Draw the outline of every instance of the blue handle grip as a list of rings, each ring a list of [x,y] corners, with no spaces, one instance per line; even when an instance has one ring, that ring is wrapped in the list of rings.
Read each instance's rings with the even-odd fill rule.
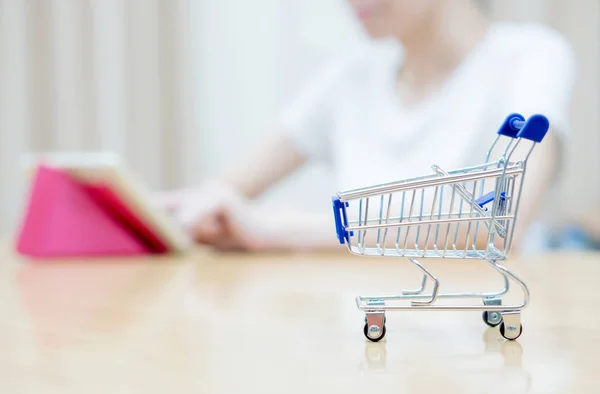
[[[525,119],[522,115],[517,113],[513,113],[508,116],[507,117],[498,131],[498,134],[501,135],[513,138],[517,138],[517,135],[525,123]]]
[[[347,218],[343,204],[337,196],[333,196],[332,200],[337,237],[339,241],[342,246],[347,240],[349,243],[349,234],[347,230],[346,232],[345,226],[347,226]],[[349,203],[345,203],[347,207]]]
[[[550,125],[548,119],[542,115],[537,114],[530,117],[525,124],[521,129],[517,135],[518,138],[523,138],[538,143],[542,141],[546,134],[549,129]]]

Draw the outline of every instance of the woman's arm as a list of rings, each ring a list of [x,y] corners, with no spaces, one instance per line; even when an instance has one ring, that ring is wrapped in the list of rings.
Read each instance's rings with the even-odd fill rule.
[[[236,166],[225,174],[220,180],[229,185],[237,191],[241,195],[249,199],[253,199],[261,195],[272,186],[303,165],[307,161],[307,157],[298,150],[291,141],[288,134],[282,132],[274,134],[269,138],[265,142],[259,149],[253,152],[244,160],[240,162],[236,162]]]

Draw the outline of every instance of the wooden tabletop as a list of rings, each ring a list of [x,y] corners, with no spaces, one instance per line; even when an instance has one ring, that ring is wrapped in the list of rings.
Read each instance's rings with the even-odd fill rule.
[[[378,343],[367,341],[363,334],[364,314],[356,309],[355,295],[398,293],[402,288],[419,287],[420,273],[405,260],[357,258],[346,253],[327,255],[221,255],[199,250],[184,258],[148,258],[103,260],[29,261],[16,256],[5,246],[0,249],[0,393],[86,393],[362,393],[596,393],[600,391],[600,320],[599,305],[600,254],[557,254],[523,258],[506,264],[526,281],[531,291],[531,304],[522,312],[523,334],[517,341],[506,341],[496,328],[488,328],[482,321],[480,312],[426,311],[387,312],[387,336]],[[440,278],[442,291],[495,290],[502,284],[486,264],[476,261],[427,261],[422,261]]]

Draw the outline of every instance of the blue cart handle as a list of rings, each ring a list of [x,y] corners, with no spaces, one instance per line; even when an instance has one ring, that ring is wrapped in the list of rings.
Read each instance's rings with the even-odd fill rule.
[[[345,207],[348,207],[349,203],[347,201],[345,204],[340,201],[339,197],[336,196],[332,197],[332,202],[334,214],[334,218],[336,227],[337,238],[342,246],[347,240],[349,243],[349,235],[350,235],[346,229],[347,223],[347,216],[345,211]]]
[[[521,114],[515,113],[508,115],[498,131],[498,134],[512,138],[523,138],[538,143],[542,141],[546,134],[549,128],[549,121],[545,116],[538,114],[532,115],[527,121]]]

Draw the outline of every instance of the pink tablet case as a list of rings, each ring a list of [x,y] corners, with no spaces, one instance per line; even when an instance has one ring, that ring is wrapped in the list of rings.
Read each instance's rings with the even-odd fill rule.
[[[84,184],[76,180],[66,172],[41,165],[37,170],[31,188],[27,207],[17,239],[17,252],[24,255],[39,258],[113,256],[131,256],[155,253],[164,253],[169,250],[159,237],[132,212],[106,184]]]

